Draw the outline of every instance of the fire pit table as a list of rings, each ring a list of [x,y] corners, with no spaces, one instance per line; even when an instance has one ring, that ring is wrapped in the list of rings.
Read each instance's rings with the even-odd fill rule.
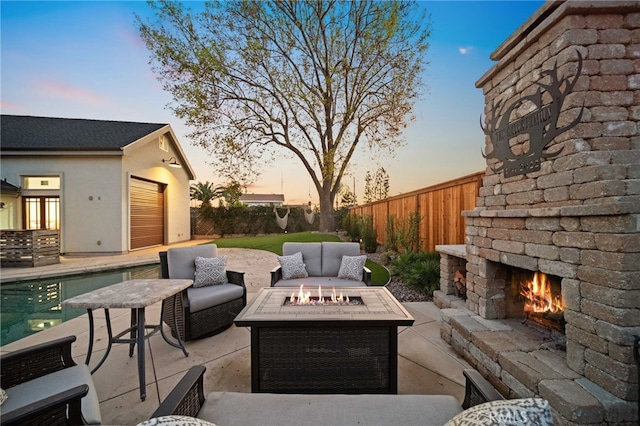
[[[348,304],[341,302],[318,304],[316,296],[313,305],[289,305],[290,299],[297,297],[297,290],[289,288],[262,288],[250,304],[243,309],[234,321],[237,326],[251,327],[251,362],[252,392],[293,393],[348,393],[352,394],[373,393],[397,393],[397,326],[412,326],[414,319],[385,287],[355,287],[337,289],[347,298],[354,300],[359,304]],[[309,290],[317,294],[318,290]]]

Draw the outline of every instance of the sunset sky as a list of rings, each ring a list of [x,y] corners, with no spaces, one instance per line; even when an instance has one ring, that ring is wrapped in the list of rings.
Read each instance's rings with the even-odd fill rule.
[[[2,114],[167,123],[171,124],[196,173],[196,181],[223,184],[219,177],[212,174],[204,150],[192,146],[186,135],[189,129],[165,106],[172,101],[150,70],[148,52],[138,34],[133,13],[146,16],[151,12],[144,1],[47,1],[4,1],[0,2],[1,53],[0,106]],[[480,150],[484,147],[484,136],[478,122],[483,111],[483,94],[474,84],[493,64],[488,56],[542,5],[545,1],[422,1],[421,5],[432,15],[432,34],[427,56],[430,62],[423,77],[427,87],[422,98],[415,106],[416,121],[406,130],[406,145],[396,150],[395,155],[375,160],[360,154],[344,182],[350,187],[355,183],[358,200],[362,201],[365,173],[383,166],[389,174],[391,196],[443,182],[483,170],[485,166]],[[286,203],[317,203],[317,197],[306,171],[292,159],[282,159],[275,163],[248,189],[248,193],[284,193]]]

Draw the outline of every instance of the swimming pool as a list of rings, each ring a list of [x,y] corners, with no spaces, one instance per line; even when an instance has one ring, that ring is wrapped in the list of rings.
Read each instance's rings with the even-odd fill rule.
[[[83,293],[131,279],[161,278],[160,265],[154,264],[88,274],[46,278],[42,279],[7,283],[0,285],[0,346],[8,344],[86,313],[86,309],[62,309],[62,301]]]

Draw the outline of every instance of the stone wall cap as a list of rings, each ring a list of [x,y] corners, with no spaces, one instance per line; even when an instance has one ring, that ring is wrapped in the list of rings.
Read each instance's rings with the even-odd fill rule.
[[[550,27],[554,25],[564,17],[570,15],[603,13],[603,14],[632,12],[637,11],[639,1],[635,0],[604,1],[600,0],[547,0],[534,14],[517,29],[490,55],[491,60],[499,61],[477,80],[475,87],[481,88],[504,66],[501,61],[505,62],[517,55],[539,39],[540,34],[544,32]]]
[[[466,258],[466,247],[463,243],[463,245],[436,245],[434,249],[438,252],[462,258]]]
[[[607,216],[640,213],[640,204],[631,202],[619,202],[615,204],[596,204],[560,207],[552,207],[521,209],[504,209],[498,210],[478,209],[471,211],[463,211],[462,215],[466,217],[505,218],[540,217],[571,217],[594,216]]]

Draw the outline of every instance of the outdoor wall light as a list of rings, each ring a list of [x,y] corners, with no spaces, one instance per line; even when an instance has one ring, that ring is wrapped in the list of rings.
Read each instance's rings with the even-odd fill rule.
[[[168,166],[176,168],[180,168],[182,167],[181,164],[178,163],[176,158],[175,157],[171,157],[171,158],[167,160],[163,159],[162,160],[163,163],[168,162]]]

